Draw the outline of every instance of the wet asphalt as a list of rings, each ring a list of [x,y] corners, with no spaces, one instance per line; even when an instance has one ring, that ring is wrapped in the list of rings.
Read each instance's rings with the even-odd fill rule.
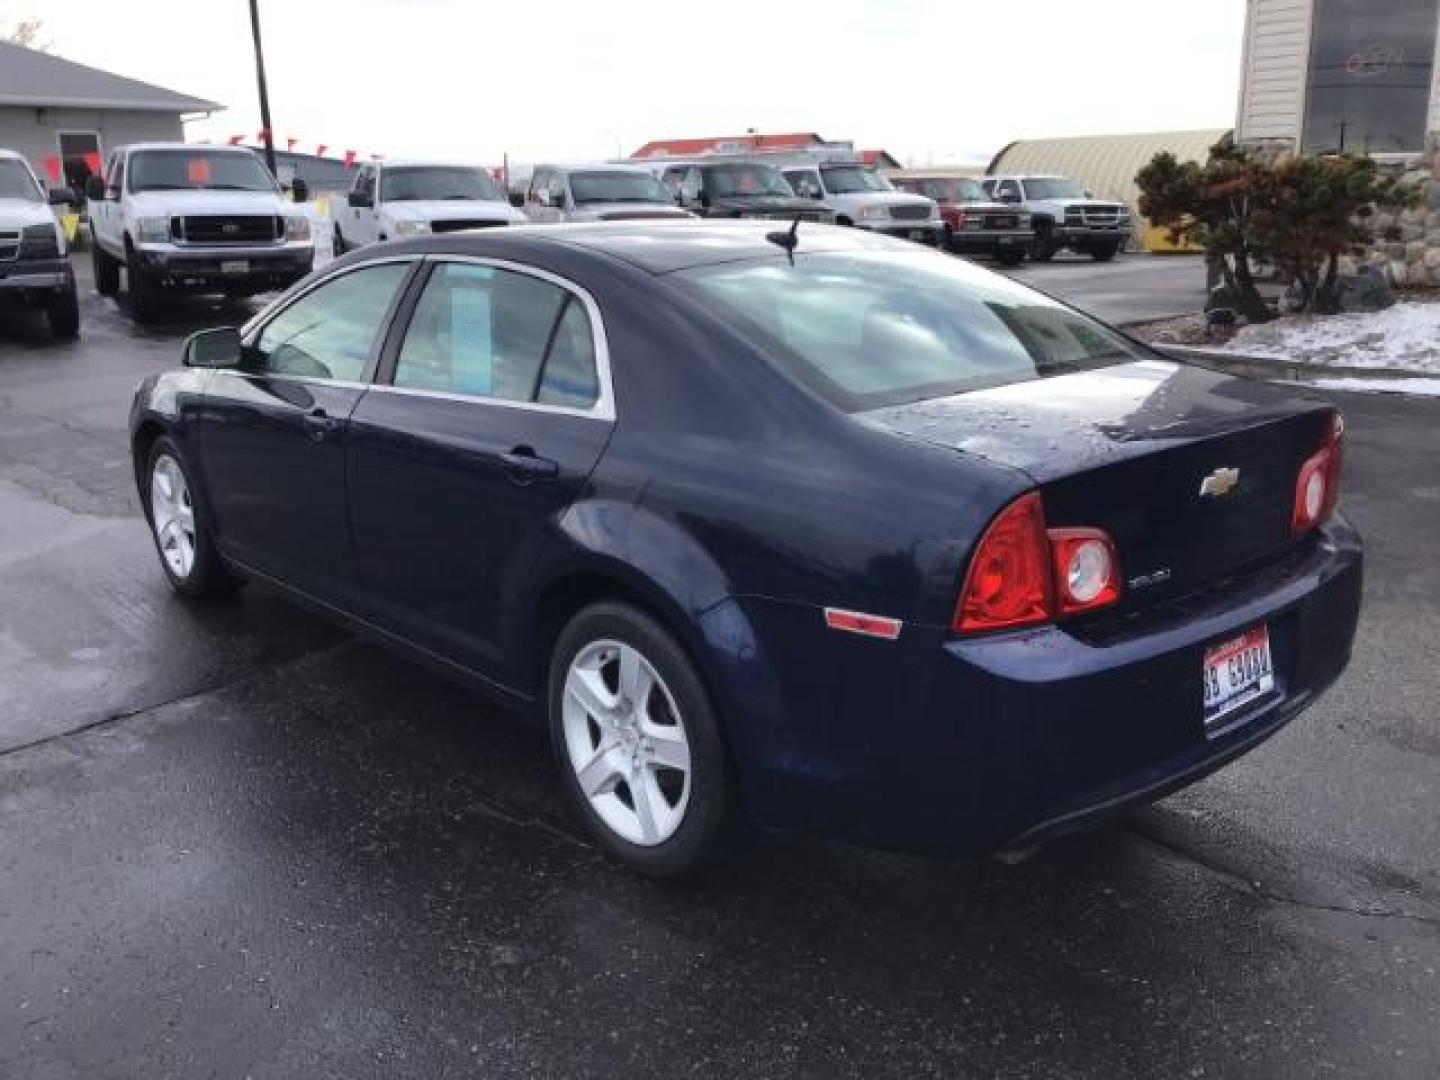
[[[1345,507],[1369,540],[1367,597],[1355,661],[1340,686],[1275,740],[1214,777],[1104,831],[1053,844],[1022,864],[929,862],[783,837],[699,886],[651,885],[607,863],[560,811],[542,736],[479,700],[252,587],[221,606],[191,606],[169,595],[140,516],[123,435],[128,396],[141,375],[176,362],[178,341],[193,327],[243,320],[248,308],[186,304],[167,325],[140,333],[85,278],[82,341],[54,347],[29,320],[0,315],[0,1076],[10,1080],[130,1077],[845,1077],[1429,1077],[1440,1073],[1440,511],[1440,400],[1339,396],[1351,424]]]

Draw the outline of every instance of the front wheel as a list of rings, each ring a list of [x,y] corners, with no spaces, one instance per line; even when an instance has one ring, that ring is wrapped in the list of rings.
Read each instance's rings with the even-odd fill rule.
[[[77,291],[73,278],[67,290],[50,300],[46,308],[46,317],[52,337],[58,340],[73,340],[78,337],[80,320]]]
[[[648,614],[623,603],[600,603],[579,612],[561,633],[551,657],[548,690],[549,728],[566,798],[607,852],[636,871],[654,877],[676,877],[695,871],[714,861],[737,831],[738,807],[713,708],[693,663],[672,636]]]
[[[1090,249],[1089,253],[1094,261],[1099,262],[1107,262],[1113,260],[1116,256],[1121,246],[1117,243],[1115,244],[1108,244],[1098,245]]]
[[[1005,246],[997,249],[995,253],[995,258],[998,263],[1004,266],[1011,267],[1017,266],[1023,261],[1025,253],[1023,248],[1018,246]]]
[[[347,248],[343,236],[338,225],[334,229],[332,243],[332,253],[334,257],[338,258],[347,252]]]
[[[1052,261],[1057,251],[1052,233],[1052,227],[1046,224],[1036,224],[1035,233],[1030,252],[1031,259],[1038,262],[1047,262]]]
[[[207,598],[230,594],[241,583],[223,565],[215,548],[213,535],[204,510],[199,502],[183,456],[171,439],[162,436],[155,441],[147,458],[146,511],[163,569],[172,588],[181,595],[193,598]]]
[[[127,284],[132,317],[139,323],[151,323],[158,317],[161,299],[161,291],[159,286],[141,266],[139,255],[131,249],[127,265]]]
[[[92,263],[96,289],[102,296],[113,297],[118,293],[120,284],[120,262],[104,251],[97,239],[92,246]]]

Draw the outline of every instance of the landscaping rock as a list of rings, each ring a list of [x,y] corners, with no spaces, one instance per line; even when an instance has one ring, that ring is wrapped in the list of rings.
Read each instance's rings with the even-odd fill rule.
[[[1371,267],[1366,267],[1356,274],[1342,277],[1339,283],[1339,309],[1344,312],[1370,312],[1383,310],[1393,305],[1395,298],[1383,274]]]

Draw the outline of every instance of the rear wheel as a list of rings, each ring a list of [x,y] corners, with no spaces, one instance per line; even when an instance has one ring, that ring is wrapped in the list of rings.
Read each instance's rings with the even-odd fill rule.
[[[59,340],[74,340],[79,334],[79,311],[76,285],[72,277],[67,289],[58,296],[51,299],[45,308],[48,325],[52,336]]]
[[[234,591],[241,581],[226,570],[215,549],[213,535],[182,455],[171,439],[162,435],[151,447],[147,460],[146,509],[163,569],[172,588],[179,594],[195,599],[226,595]]]
[[[104,251],[96,241],[92,250],[92,263],[96,289],[102,296],[113,297],[118,293],[120,284],[120,262]]]
[[[649,615],[626,604],[600,603],[578,613],[561,633],[550,660],[548,704],[550,732],[566,798],[605,850],[637,872],[656,877],[674,877],[693,872],[716,860],[737,832],[738,807],[714,713],[696,669],[674,638]]]

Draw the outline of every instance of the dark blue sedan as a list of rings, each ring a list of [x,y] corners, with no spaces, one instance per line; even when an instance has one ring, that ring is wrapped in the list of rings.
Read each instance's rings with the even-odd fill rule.
[[[1361,597],[1362,543],[1336,510],[1344,429],[1333,408],[1272,387],[1171,362],[1062,304],[952,257],[851,230],[763,222],[596,225],[457,234],[378,246],[339,260],[297,286],[239,330],[204,331],[186,344],[186,368],[144,382],[130,418],[137,480],[169,583],[189,598],[226,593],[245,580],[264,582],[547,723],[568,798],[607,850],[646,874],[681,874],[722,852],[747,827],[813,831],[867,845],[952,855],[1026,846],[1192,782],[1273,734],[1337,679],[1349,658]]]

